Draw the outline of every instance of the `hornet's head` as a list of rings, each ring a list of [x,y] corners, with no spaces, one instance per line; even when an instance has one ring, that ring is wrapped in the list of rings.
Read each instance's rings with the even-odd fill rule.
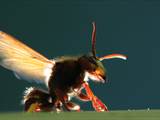
[[[92,39],[92,54],[90,55],[85,55],[80,57],[79,59],[80,65],[81,65],[83,70],[85,70],[85,75],[86,73],[85,77],[89,78],[95,81],[104,83],[105,82],[107,81],[106,70],[104,66],[101,61],[105,59],[119,58],[125,60],[127,59],[127,57],[123,55],[119,54],[114,54],[108,55],[101,57],[97,57],[96,54],[96,50],[95,45],[96,41],[95,37],[96,39],[96,27],[94,22],[91,24],[93,24]]]

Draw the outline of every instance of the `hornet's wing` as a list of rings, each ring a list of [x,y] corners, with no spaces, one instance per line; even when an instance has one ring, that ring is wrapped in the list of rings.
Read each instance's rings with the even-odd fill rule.
[[[51,74],[52,67],[54,66],[55,62],[47,59],[47,58],[41,55],[37,52],[30,48],[24,44],[20,42],[20,41],[4,32],[0,31],[0,65],[3,66],[3,67],[13,71],[18,78],[23,78],[27,80],[35,80],[38,82],[46,82],[45,80],[47,79],[49,74]]]

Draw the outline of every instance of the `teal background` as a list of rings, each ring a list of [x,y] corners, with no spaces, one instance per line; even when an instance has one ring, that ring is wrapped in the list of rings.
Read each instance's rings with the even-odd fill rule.
[[[125,109],[145,109],[149,108],[154,109],[160,108],[160,76],[159,72],[160,62],[160,33],[160,2],[157,0],[139,0],[135,1],[117,0],[83,0],[79,1],[65,0],[12,0],[0,0],[0,28],[1,30],[11,34],[42,54],[51,59],[63,55],[75,55],[88,53],[91,48],[91,43],[92,21],[95,21],[97,26],[97,42],[96,46],[99,57],[100,56],[113,53],[121,53],[128,56],[128,61],[123,61],[118,59],[102,61],[107,69],[109,81],[107,84],[97,84],[90,81],[92,88],[97,96],[112,110]],[[42,85],[38,85],[34,83],[29,83],[25,81],[16,79],[12,72],[0,67],[0,111],[19,111],[23,109],[23,105],[21,105],[22,94],[26,87],[34,86],[41,87],[45,87]],[[78,102],[84,110],[92,110],[90,103]]]

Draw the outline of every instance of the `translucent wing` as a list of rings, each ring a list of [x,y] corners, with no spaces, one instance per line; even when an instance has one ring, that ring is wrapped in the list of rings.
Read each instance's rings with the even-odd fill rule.
[[[31,80],[35,80],[38,82],[45,82],[45,81],[48,76],[48,75],[55,63],[54,61],[49,60],[24,44],[19,41],[13,37],[1,31],[0,32],[0,65],[10,70],[12,70],[15,74],[17,76],[21,78],[21,77],[25,79]]]

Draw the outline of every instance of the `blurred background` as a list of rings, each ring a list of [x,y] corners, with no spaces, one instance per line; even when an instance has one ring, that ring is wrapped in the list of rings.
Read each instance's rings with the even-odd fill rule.
[[[0,0],[0,30],[4,31],[14,36],[23,42],[50,59],[64,55],[76,55],[89,53],[91,49],[91,43],[92,21],[95,21],[97,26],[97,42],[96,46],[98,55],[101,56],[113,53],[120,53],[128,56],[128,61],[117,59],[102,61],[107,69],[109,81],[107,84],[97,84],[90,81],[91,87],[99,98],[107,105],[110,110],[116,110],[123,109],[121,110],[136,109],[148,109],[146,108],[155,109],[160,108],[160,85],[160,76],[159,72],[160,64],[160,13],[160,1],[156,0],[139,0],[135,1],[117,0],[83,0],[79,1],[71,0],[14,0],[15,1],[7,0]],[[33,83],[29,83],[25,81],[16,79],[12,72],[0,67],[0,111],[23,111],[23,106],[21,103],[23,92],[26,87],[34,86],[46,89],[44,85]],[[83,110],[93,110],[90,103],[85,103],[78,101]]]

